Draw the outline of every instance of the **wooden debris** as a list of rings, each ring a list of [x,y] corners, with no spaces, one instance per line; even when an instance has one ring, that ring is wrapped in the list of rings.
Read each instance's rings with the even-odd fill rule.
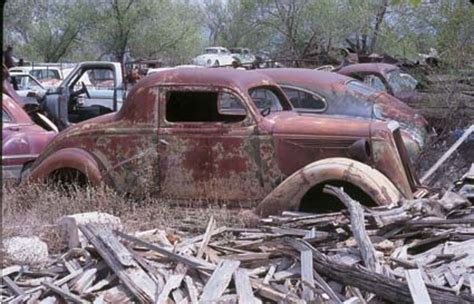
[[[417,303],[474,303],[474,206],[454,195],[445,195],[442,200],[432,198],[409,200],[398,206],[364,208],[341,190],[329,187],[327,191],[339,197],[347,205],[347,210],[325,214],[311,214],[293,211],[263,219],[260,226],[253,228],[216,227],[216,221],[211,219],[204,234],[195,235],[175,230],[177,237],[170,237],[163,228],[130,234],[88,224],[79,227],[89,244],[84,249],[69,251],[41,269],[33,269],[20,265],[13,265],[2,270],[1,303],[56,303],[63,301],[78,303],[127,303],[131,302],[154,303],[266,303],[270,302],[289,303],[359,303],[370,302],[374,295],[376,302]]]
[[[431,300],[422,277],[421,271],[418,269],[414,269],[410,270],[406,270],[405,273],[409,288],[414,304],[431,304]]]

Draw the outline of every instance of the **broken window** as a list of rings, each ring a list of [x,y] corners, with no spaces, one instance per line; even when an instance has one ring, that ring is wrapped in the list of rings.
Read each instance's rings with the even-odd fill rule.
[[[170,122],[222,122],[226,123],[243,121],[246,116],[246,110],[241,100],[234,95],[226,92],[194,91],[170,91],[167,93],[166,110],[166,120]]]
[[[313,93],[300,89],[289,87],[283,87],[284,92],[288,97],[292,106],[296,109],[302,109],[308,111],[321,112],[325,110],[327,106],[325,100],[321,97]]]

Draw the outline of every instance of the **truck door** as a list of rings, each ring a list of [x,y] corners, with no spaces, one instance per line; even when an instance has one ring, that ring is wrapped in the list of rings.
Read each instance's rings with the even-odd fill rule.
[[[119,63],[107,62],[89,62],[87,63],[81,63],[68,75],[55,92],[46,97],[46,103],[45,107],[48,114],[56,123],[60,129],[64,129],[72,123],[76,123],[119,110],[123,102],[123,83],[121,69]]]
[[[253,198],[261,191],[259,152],[254,120],[241,98],[233,92],[228,90],[204,87],[200,88],[192,87],[167,87],[160,95],[161,116],[158,153],[160,165],[160,186],[162,194],[185,199],[237,200]]]

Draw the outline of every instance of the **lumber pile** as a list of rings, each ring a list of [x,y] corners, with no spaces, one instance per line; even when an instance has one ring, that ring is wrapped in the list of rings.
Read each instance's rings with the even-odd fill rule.
[[[130,303],[261,303],[265,302],[294,303],[364,303],[368,302],[421,303],[474,303],[474,207],[467,200],[455,193],[449,193],[441,199],[422,199],[407,201],[397,206],[370,208],[363,207],[338,188],[327,186],[325,191],[337,196],[348,208],[340,213],[312,214],[289,212],[263,219],[257,228],[218,227],[212,217],[204,233],[192,236],[178,231],[170,233],[157,229],[130,234],[93,224],[79,225],[80,230],[88,242],[87,247],[71,249],[40,269],[17,265],[2,269],[1,301],[12,303]]]

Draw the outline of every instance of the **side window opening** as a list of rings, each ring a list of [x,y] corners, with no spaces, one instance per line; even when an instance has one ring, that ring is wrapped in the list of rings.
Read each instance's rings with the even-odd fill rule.
[[[326,108],[326,102],[320,97],[314,94],[304,91],[291,88],[283,88],[284,92],[288,97],[292,106],[296,109],[302,109],[312,111],[323,112]]]
[[[250,96],[258,109],[263,110],[270,109],[271,112],[283,111],[284,109],[279,97],[274,91],[269,88],[265,87],[261,87],[255,88],[249,91]]]
[[[243,121],[246,116],[246,112],[245,108],[239,99],[235,96],[229,93],[225,92],[193,91],[168,91],[166,99],[166,120],[170,122],[220,122],[229,123]]]

